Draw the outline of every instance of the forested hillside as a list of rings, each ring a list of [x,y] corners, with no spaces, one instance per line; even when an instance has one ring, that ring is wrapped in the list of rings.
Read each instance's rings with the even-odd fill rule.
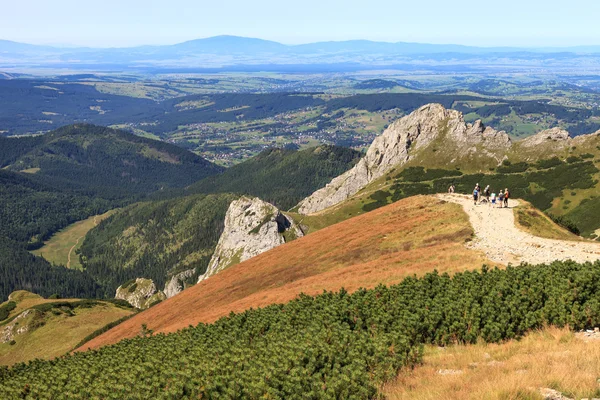
[[[171,187],[182,188],[223,169],[188,151],[166,143],[138,137],[125,132],[91,125],[75,125],[62,128],[42,136],[0,139],[0,241],[4,249],[0,254],[0,263],[3,275],[1,297],[17,289],[25,289],[44,295],[57,294],[61,296],[84,297],[110,296],[115,294],[110,282],[110,291],[99,290],[107,283],[105,279],[97,279],[88,273],[69,271],[61,267],[51,268],[48,263],[25,252],[39,247],[54,233],[74,222],[144,199],[146,195]],[[163,256],[154,252],[157,259]],[[116,273],[114,280],[121,276]]]
[[[28,244],[29,248],[35,248],[39,246],[55,232],[71,223],[105,211],[121,204],[121,201],[111,200],[90,196],[78,190],[61,190],[55,179],[26,174],[17,173],[0,169],[0,233],[16,241]]]
[[[238,165],[229,168],[222,174],[209,177],[190,186],[185,190],[189,193],[235,193],[256,196],[275,205],[280,208],[286,210],[291,208],[303,198],[307,196],[356,164],[361,157],[361,153],[351,149],[327,145],[323,145],[318,147],[299,151],[283,149],[269,149],[250,159]]]
[[[99,285],[88,275],[79,271],[51,265],[41,257],[37,257],[28,252],[24,246],[0,235],[0,302],[5,301],[10,293],[18,289],[27,290],[46,297],[56,294],[62,297],[77,298],[96,298],[102,295]]]
[[[228,194],[198,195],[163,201],[137,203],[119,211],[88,233],[80,250],[82,264],[87,274],[103,287],[103,296],[112,297],[117,287],[130,280],[138,277],[151,278],[161,290],[168,277],[185,270],[195,270],[193,276],[189,279],[190,283],[195,283],[199,274],[204,273],[223,229],[224,218],[230,203],[236,196]]]
[[[4,141],[23,141],[21,148],[30,150],[11,162],[7,168],[13,171],[32,171],[38,175],[62,180],[67,188],[80,188],[101,197],[125,197],[135,194],[146,194],[169,187],[182,187],[219,172],[221,168],[186,150],[167,143],[139,137],[122,131],[91,125],[74,125],[61,128],[45,135],[31,147],[31,139],[4,139]],[[14,144],[13,148],[20,147]]]
[[[142,326],[140,336],[96,351],[68,355],[51,362],[37,361],[0,370],[0,394],[7,398],[31,398],[66,395],[76,398],[90,397],[143,399],[150,398],[172,399],[199,398],[344,398],[373,399],[382,384],[396,377],[399,370],[417,365],[422,357],[422,344],[430,343],[441,346],[454,343],[496,342],[521,336],[529,331],[549,325],[563,326],[568,325],[574,329],[588,328],[600,325],[600,263],[577,264],[570,262],[556,262],[549,265],[509,267],[505,270],[484,268],[480,271],[458,273],[453,276],[430,273],[421,278],[409,277],[400,284],[388,287],[382,285],[370,290],[328,292],[315,297],[303,295],[286,305],[275,305],[228,316],[210,325],[200,324],[169,335],[154,335]]]

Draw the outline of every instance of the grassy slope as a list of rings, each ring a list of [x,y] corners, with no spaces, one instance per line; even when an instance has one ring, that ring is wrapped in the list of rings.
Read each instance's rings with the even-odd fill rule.
[[[465,248],[464,242],[470,239],[473,233],[466,215],[457,205],[441,202],[429,197],[417,196],[331,226],[279,247],[228,269],[151,308],[87,343],[83,348],[94,348],[138,334],[143,323],[157,332],[169,332],[202,322],[210,322],[233,311],[237,312],[278,302],[288,302],[300,293],[317,294],[325,290],[335,290],[344,287],[351,292],[361,287],[371,288],[379,284],[394,284],[409,275],[420,274],[436,269],[451,272],[480,266],[485,260],[482,254]]]
[[[536,236],[552,239],[569,240],[582,240],[580,236],[575,235],[566,229],[556,224],[546,215],[527,202],[521,199],[519,200],[521,204],[515,208],[515,222],[519,228]]]
[[[44,325],[34,330],[15,337],[16,344],[0,343],[0,365],[11,365],[18,362],[23,362],[37,358],[50,359],[67,353],[86,336],[110,323],[133,313],[133,309],[122,308],[110,303],[103,303],[90,308],[77,308],[73,310],[74,316],[68,316],[64,313],[56,315],[50,311],[44,313],[43,319]],[[46,299],[32,293],[24,291],[17,291],[10,298],[17,303],[17,308],[11,312],[8,319],[0,323],[0,330],[10,323],[13,318],[30,308],[41,304],[54,303],[58,301],[76,302],[80,299],[68,299],[64,300]],[[22,326],[30,321],[33,315],[20,321],[18,325]]]
[[[597,379],[600,374],[600,348],[597,341],[582,341],[570,330],[550,327],[541,331],[531,333],[522,339],[499,344],[456,345],[445,348],[426,346],[423,365],[412,371],[406,371],[400,375],[397,381],[384,387],[384,395],[391,400],[411,399],[434,400],[443,398],[460,400],[491,399],[520,399],[543,400],[538,388],[552,388],[571,398],[600,398],[600,391]],[[452,375],[451,371],[463,371]],[[448,373],[443,376],[439,371]]]
[[[65,266],[69,268],[81,269],[79,257],[75,252],[82,246],[84,236],[101,221],[107,218],[115,212],[110,211],[101,215],[94,216],[82,221],[77,222],[69,226],[52,236],[52,238],[45,243],[43,247],[32,252],[34,254],[42,257],[51,263]]]

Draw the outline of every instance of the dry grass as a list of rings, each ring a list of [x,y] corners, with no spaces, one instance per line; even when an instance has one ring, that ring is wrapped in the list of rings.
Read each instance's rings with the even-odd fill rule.
[[[0,365],[11,365],[15,363],[28,361],[36,358],[49,359],[65,354],[80,342],[86,336],[112,322],[132,313],[133,310],[120,308],[107,302],[90,308],[76,308],[73,312],[75,316],[58,315],[48,312],[44,318],[44,325],[32,331],[16,336],[14,345],[0,343]]]
[[[386,386],[383,391],[391,400],[410,399],[479,399],[541,399],[539,388],[552,388],[571,398],[600,398],[600,340],[585,342],[579,339],[570,330],[551,327],[531,334],[518,341],[514,340],[503,344],[481,344],[466,346],[454,346],[443,348],[428,346],[425,351],[424,364],[412,371],[406,371],[399,376],[397,381]]]
[[[94,348],[137,335],[143,323],[157,332],[171,332],[201,322],[212,322],[232,311],[240,312],[252,307],[260,307],[275,303],[287,302],[302,292],[314,295],[326,290],[339,290],[342,286],[351,292],[361,287],[372,288],[379,284],[396,284],[408,275],[421,274],[437,269],[443,273],[476,268],[486,261],[482,254],[466,248],[463,243],[470,239],[473,232],[466,215],[458,205],[442,202],[432,197],[418,196],[409,198],[371,212],[325,228],[234,266],[139,314],[86,344],[85,348]]]

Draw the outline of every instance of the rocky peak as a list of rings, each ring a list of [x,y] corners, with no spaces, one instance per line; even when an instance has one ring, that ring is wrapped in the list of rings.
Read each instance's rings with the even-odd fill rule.
[[[553,142],[560,142],[562,143],[569,142],[571,138],[569,132],[557,127],[542,131],[534,135],[524,139],[519,143],[526,147],[534,147],[540,145],[544,143]]]
[[[234,201],[230,205],[226,215],[224,229],[205,274],[199,277],[199,282],[230,266],[246,260],[280,245],[286,242],[284,234],[289,237],[300,237],[304,234],[291,218],[287,216],[274,206],[257,198],[243,197]]]
[[[145,309],[157,302],[164,300],[166,297],[162,291],[158,291],[155,284],[151,279],[137,278],[118,287],[116,291],[115,298],[127,301],[129,303],[133,306],[139,309]]]
[[[429,104],[421,107],[412,113],[392,123],[383,133],[375,139],[369,148],[366,155],[355,167],[331,181],[328,185],[302,201],[299,205],[299,212],[306,214],[317,212],[341,202],[356,193],[372,181],[382,176],[393,168],[405,164],[418,150],[423,149],[435,142],[441,142],[445,145],[450,144],[455,147],[457,151],[470,152],[477,146],[481,147],[483,151],[508,149],[511,145],[510,137],[503,131],[497,131],[484,125],[480,120],[472,124],[466,124],[462,114],[455,110],[449,110],[438,104]]]

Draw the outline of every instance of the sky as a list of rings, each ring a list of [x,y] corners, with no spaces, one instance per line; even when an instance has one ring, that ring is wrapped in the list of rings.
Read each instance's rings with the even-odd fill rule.
[[[148,44],[171,44],[194,39],[226,34],[267,39],[289,44],[334,40],[362,39],[395,42],[447,43],[483,46],[545,46],[600,45],[600,25],[597,21],[600,11],[600,0],[523,0],[479,1],[469,0],[360,0],[298,0],[107,0],[98,1],[76,0],[0,0],[0,39],[36,44],[71,45],[98,47],[124,47]]]

